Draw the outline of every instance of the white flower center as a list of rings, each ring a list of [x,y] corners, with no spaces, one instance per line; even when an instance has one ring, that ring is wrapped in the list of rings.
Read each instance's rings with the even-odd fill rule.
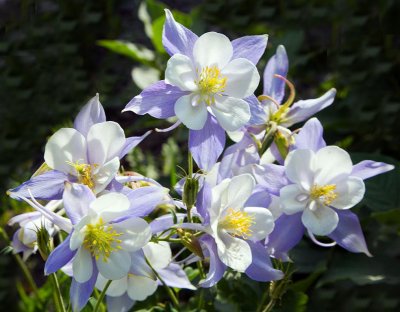
[[[197,69],[199,79],[194,81],[198,87],[201,101],[202,99],[208,105],[215,103],[215,95],[224,92],[226,86],[227,78],[222,75],[220,69],[216,66],[207,67],[201,69],[201,73]]]

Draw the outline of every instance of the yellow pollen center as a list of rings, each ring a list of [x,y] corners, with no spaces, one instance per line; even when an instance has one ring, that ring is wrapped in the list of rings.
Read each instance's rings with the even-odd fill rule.
[[[68,162],[67,163],[74,168],[78,176],[78,179],[79,183],[86,185],[91,189],[93,190],[95,186],[92,175],[92,165],[88,164],[80,163],[77,161],[76,163]],[[95,168],[99,165],[94,164],[96,165],[93,165],[93,168]]]
[[[195,81],[199,89],[200,96],[206,103],[208,105],[215,103],[215,96],[217,93],[221,93],[225,91],[226,83],[228,78],[221,76],[221,72],[217,66],[213,66],[209,67],[203,68],[199,75],[199,79]]]
[[[251,226],[254,222],[254,217],[245,212],[236,210],[232,208],[228,208],[227,214],[224,218],[218,225],[227,231],[234,236],[238,237],[247,238],[252,235]]]
[[[336,185],[334,184],[331,184],[323,186],[313,185],[311,189],[310,196],[313,200],[317,200],[321,199],[325,205],[329,205],[333,202],[332,201],[336,199],[338,195],[335,191],[336,189]]]
[[[106,225],[101,217],[96,224],[88,224],[85,233],[85,237],[83,245],[91,254],[97,260],[101,257],[106,262],[110,256],[111,252],[122,249],[120,245],[122,241],[118,239],[122,234],[115,231],[111,225]]]

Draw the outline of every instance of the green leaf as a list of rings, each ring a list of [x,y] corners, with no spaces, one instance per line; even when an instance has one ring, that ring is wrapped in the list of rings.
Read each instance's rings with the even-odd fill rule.
[[[282,299],[282,301],[276,305],[275,309],[272,311],[281,312],[303,312],[307,310],[308,296],[304,293],[296,291],[290,290],[289,290]]]
[[[152,66],[154,65],[155,55],[153,51],[143,46],[136,44],[124,41],[118,40],[97,40],[98,45],[103,47],[113,52],[126,56],[139,62],[146,65]]]
[[[395,227],[398,233],[400,234],[400,210],[398,209],[393,209],[395,210],[391,210],[382,212],[376,212],[372,213],[372,217],[379,221],[382,224],[389,226]]]

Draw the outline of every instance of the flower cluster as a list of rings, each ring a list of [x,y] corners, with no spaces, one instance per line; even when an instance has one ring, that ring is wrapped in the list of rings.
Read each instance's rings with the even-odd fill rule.
[[[189,129],[189,155],[188,174],[174,187],[183,200],[172,199],[170,192],[156,181],[139,174],[125,174],[121,169],[120,160],[149,135],[150,131],[139,137],[126,137],[119,124],[106,119],[98,94],[85,105],[75,119],[73,128],[62,128],[52,135],[46,144],[42,169],[30,179],[8,193],[11,197],[28,203],[35,211],[13,217],[8,224],[20,224],[11,242],[15,252],[23,252],[24,261],[42,245],[37,234],[39,228],[46,231],[50,240],[59,243],[45,258],[45,275],[61,270],[71,277],[70,298],[72,311],[81,311],[96,288],[105,296],[110,311],[128,311],[136,301],[143,300],[155,292],[159,284],[165,286],[173,301],[177,298],[170,287],[192,289],[214,286],[228,269],[243,273],[253,280],[267,282],[283,279],[285,274],[272,264],[271,257],[281,262],[289,261],[289,251],[299,243],[305,233],[316,244],[327,247],[337,244],[349,251],[370,255],[357,216],[350,209],[361,201],[366,190],[363,180],[393,169],[392,165],[366,160],[354,165],[346,150],[325,144],[321,122],[311,116],[333,103],[336,91],[332,88],[319,98],[296,101],[295,86],[287,79],[288,60],[284,46],[278,46],[276,53],[268,62],[263,75],[263,95],[254,96],[261,80],[256,65],[265,51],[268,36],[248,36],[231,41],[223,34],[208,32],[199,37],[176,21],[167,9],[163,34],[163,45],[170,56],[165,73],[165,79],[150,86],[130,101],[123,110],[163,119],[177,117],[176,123],[164,131],[171,131],[182,124]],[[196,262],[201,270],[201,280],[195,282],[187,277],[184,267]],[[302,128],[292,131],[288,127],[306,121]],[[235,143],[226,149],[226,132]],[[327,236],[332,243],[321,243],[321,236]],[[166,204],[173,212],[158,209]],[[193,172],[193,159],[200,170]]]

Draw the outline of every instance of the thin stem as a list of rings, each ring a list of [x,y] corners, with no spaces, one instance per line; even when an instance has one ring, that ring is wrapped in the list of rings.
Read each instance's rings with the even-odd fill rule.
[[[276,303],[276,300],[272,298],[271,298],[267,305],[262,312],[268,312],[272,311],[272,310]]]
[[[40,302],[40,298],[38,294],[38,288],[28,268],[25,263],[21,258],[19,254],[13,254],[13,255],[19,266],[24,276],[35,295]],[[7,245],[11,244],[10,240],[7,234],[4,230],[0,228],[0,232],[4,240],[6,241]]]
[[[101,293],[98,299],[94,309],[93,311],[95,312],[99,312],[98,311],[100,307],[101,305],[102,307],[102,302],[105,296],[106,292],[110,285],[112,281],[113,280],[109,280],[106,284]]]
[[[261,312],[262,310],[263,305],[264,307],[264,303],[268,297],[270,285],[270,283],[268,283],[268,287],[267,288],[263,294],[263,295],[261,299],[259,306],[258,304],[257,312]]]
[[[193,176],[193,160],[192,155],[189,149],[188,154],[188,179],[192,180]],[[190,206],[191,207],[187,207],[187,218],[189,223],[193,222],[192,221],[192,217],[191,212],[192,207]]]
[[[152,266],[150,262],[148,260],[146,256],[145,258],[146,262],[149,266],[157,278],[162,283],[166,290],[175,308],[179,309],[179,302],[177,298],[172,290],[165,282],[158,273]]]
[[[49,275],[49,277],[53,285],[53,287],[55,291],[53,294],[56,308],[57,311],[66,312],[62,296],[60,289],[59,283],[57,278],[56,273],[53,273]]]
[[[164,241],[172,243],[181,243],[181,239],[165,238],[157,238],[157,241]]]
[[[270,147],[274,139],[275,134],[277,129],[277,126],[275,122],[270,122],[268,126],[266,135],[265,136],[260,150],[259,151],[260,156],[262,156],[266,150]]]

